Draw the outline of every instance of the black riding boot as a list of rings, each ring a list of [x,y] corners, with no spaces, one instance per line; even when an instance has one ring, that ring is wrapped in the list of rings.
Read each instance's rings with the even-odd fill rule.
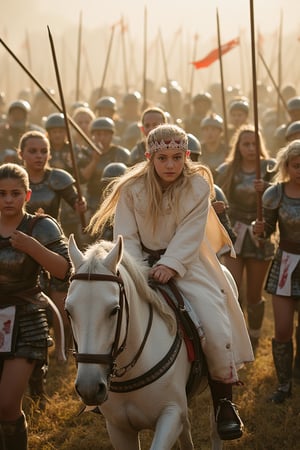
[[[296,348],[296,352],[294,360],[293,375],[294,380],[298,383],[300,383],[300,326],[299,324],[296,328],[295,336]]]
[[[24,413],[16,421],[4,422],[0,423],[2,438],[2,444],[0,440],[0,444],[5,445],[2,447],[0,447],[1,450],[27,450],[27,424]]]
[[[257,349],[261,332],[263,320],[264,316],[265,302],[263,298],[259,303],[247,306],[248,326],[249,335],[253,350],[255,355]]]
[[[45,387],[46,383],[46,377],[48,369],[47,365],[40,361],[37,361],[34,369],[29,381],[29,390],[30,396],[34,401],[38,403],[38,405],[41,410],[45,410],[48,399],[46,395]]]
[[[276,391],[273,394],[270,399],[273,402],[278,404],[283,402],[291,396],[292,384],[292,376],[293,354],[293,343],[291,339],[289,342],[283,343],[279,342],[272,338],[272,347],[273,359],[279,384]]]
[[[243,433],[243,424],[240,418],[238,411],[236,407],[232,402],[232,385],[219,382],[209,379],[209,383],[214,409],[215,417],[217,425],[217,429],[219,436],[221,440],[232,440],[237,439],[241,437]]]
[[[4,434],[4,431],[3,433],[1,422],[0,425],[0,450],[5,450]]]

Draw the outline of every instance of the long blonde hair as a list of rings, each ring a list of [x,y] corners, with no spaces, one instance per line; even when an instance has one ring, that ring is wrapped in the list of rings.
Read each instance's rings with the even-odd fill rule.
[[[291,142],[285,147],[280,150],[277,154],[276,159],[276,164],[272,171],[272,172],[276,172],[272,182],[286,182],[290,179],[288,171],[288,166],[291,159],[295,158],[300,156],[300,139]]]
[[[163,191],[153,163],[154,153],[152,153],[147,161],[139,163],[126,171],[124,175],[112,181],[107,187],[104,194],[104,199],[98,210],[91,219],[87,229],[92,235],[97,235],[101,233],[106,224],[112,224],[115,211],[122,189],[128,187],[137,181],[142,179],[146,190],[147,200],[146,198],[147,205],[146,220],[153,224],[153,230],[155,230],[158,219],[161,215],[161,211],[163,195],[167,195],[169,201],[172,205],[176,216],[178,216],[180,206],[178,193],[191,182],[191,177],[196,174],[200,175],[206,180],[210,187],[212,199],[214,196],[213,177],[209,169],[202,164],[193,162],[186,157],[182,173],[175,182],[171,184],[167,189]],[[159,128],[163,127],[165,133],[167,126],[169,130],[170,138],[177,139],[178,127],[173,125],[160,125],[149,133],[147,143],[152,139],[154,134],[157,136],[160,132]],[[180,134],[186,133],[180,129]]]

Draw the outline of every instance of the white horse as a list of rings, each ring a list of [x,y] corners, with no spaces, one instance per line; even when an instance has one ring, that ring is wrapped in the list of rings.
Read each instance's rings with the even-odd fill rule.
[[[83,254],[78,248],[72,235],[69,241],[69,253],[75,270],[66,300],[66,309],[70,317],[76,348],[75,357],[78,365],[75,386],[78,393],[84,403],[89,406],[97,405],[104,416],[111,443],[116,450],[140,450],[139,431],[147,429],[154,430],[151,450],[170,450],[178,439],[181,448],[185,450],[194,450],[188,413],[188,405],[186,393],[186,386],[191,366],[172,311],[155,291],[148,286],[144,270],[135,263],[123,250],[123,238],[119,237],[116,244],[104,241],[94,244]],[[211,442],[213,450],[221,450],[222,444],[212,420]]]

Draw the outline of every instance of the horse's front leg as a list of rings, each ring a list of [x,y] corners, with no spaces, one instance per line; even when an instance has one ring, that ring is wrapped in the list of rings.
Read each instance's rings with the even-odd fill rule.
[[[114,450],[141,450],[139,438],[138,433],[134,431],[130,432],[129,429],[123,430],[106,421],[106,427]]]
[[[183,429],[181,434],[179,437],[180,450],[192,450],[194,449],[193,440],[192,442],[191,426],[188,417],[186,417],[186,420],[184,424],[183,422]]]
[[[189,423],[187,417],[187,413],[183,417],[183,411],[176,404],[168,405],[162,412],[157,421],[155,429],[154,436],[150,450],[170,450],[181,434],[181,439],[185,446],[183,448],[186,450],[193,450],[194,448],[191,438],[191,434],[189,431]],[[186,424],[188,427],[186,430]]]

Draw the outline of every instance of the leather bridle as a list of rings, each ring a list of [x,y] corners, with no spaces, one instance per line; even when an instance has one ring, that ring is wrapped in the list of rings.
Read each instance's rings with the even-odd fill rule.
[[[77,363],[100,364],[106,364],[110,366],[110,370],[108,376],[109,389],[113,392],[125,393],[139,389],[152,383],[163,375],[174,363],[181,347],[182,337],[178,329],[173,342],[167,354],[153,367],[138,377],[123,381],[112,381],[111,378],[116,377],[121,377],[132,368],[134,367],[143,351],[151,330],[153,319],[153,307],[149,303],[149,317],[147,326],[143,340],[137,352],[130,362],[121,368],[117,368],[116,361],[117,356],[124,351],[128,335],[129,323],[129,305],[122,278],[118,275],[113,275],[86,273],[76,273],[70,277],[70,281],[76,280],[89,281],[109,281],[118,283],[119,287],[119,311],[114,342],[110,354],[95,354],[72,352]],[[124,307],[126,314],[126,327],[124,339],[120,345],[121,328],[124,312]]]

